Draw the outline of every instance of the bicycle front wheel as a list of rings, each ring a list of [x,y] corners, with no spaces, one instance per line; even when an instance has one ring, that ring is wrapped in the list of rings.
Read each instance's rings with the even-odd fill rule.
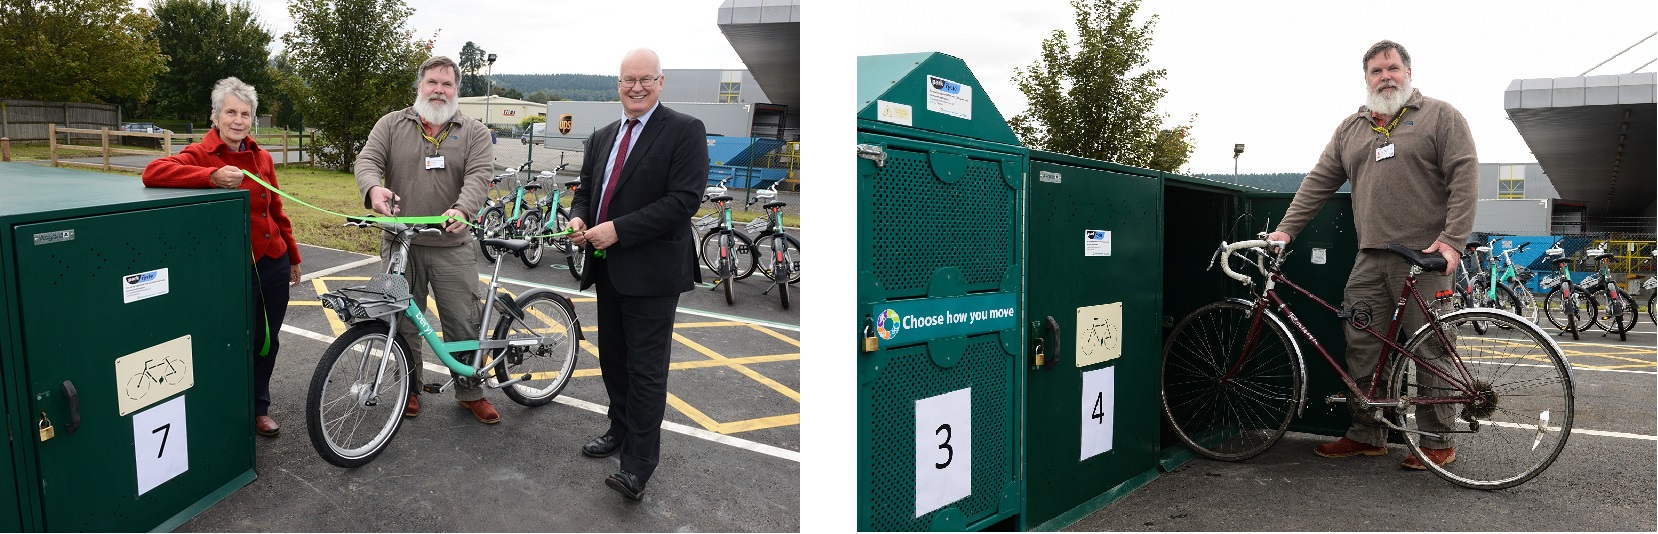
[[[720,252],[721,244],[718,236],[729,235],[733,238],[728,250],[733,279],[740,280],[748,277],[754,272],[756,265],[752,240],[745,234],[721,228],[714,228],[707,232],[700,241],[699,252],[705,266],[719,276],[718,264],[721,257]]]
[[[501,206],[488,208],[481,217],[479,223],[483,236],[489,238],[507,238],[506,233],[507,227],[505,213]],[[479,245],[484,257],[489,263],[494,263],[504,250],[484,245],[480,238]]]
[[[587,247],[571,244],[571,249],[566,257],[567,265],[572,276],[578,281],[582,279],[583,271],[589,252]]]
[[[1542,329],[1513,314],[1483,310],[1463,310],[1447,314],[1436,320],[1455,346],[1455,360],[1448,356],[1443,343],[1431,328],[1420,330],[1404,347],[1446,375],[1461,380],[1456,361],[1467,371],[1472,396],[1440,379],[1409,358],[1400,358],[1389,372],[1390,393],[1408,400],[1405,408],[1391,415],[1394,422],[1408,431],[1403,434],[1409,449],[1432,471],[1454,484],[1475,489],[1501,489],[1521,484],[1543,472],[1560,454],[1571,432],[1574,414],[1574,390],[1569,365],[1559,348]],[[1422,453],[1423,445],[1440,448],[1447,444],[1418,432],[1444,436],[1456,453],[1453,460],[1441,466],[1427,460]],[[1456,327],[1469,321],[1483,321],[1497,326],[1484,336],[1455,336]],[[1430,404],[1432,398],[1463,399],[1463,403]]]
[[[1524,319],[1535,324],[1539,321],[1540,304],[1536,297],[1526,285],[1517,281],[1513,281],[1507,286],[1516,299],[1517,307],[1517,313]]]
[[[525,214],[519,222],[520,226],[520,234],[526,236],[535,236],[550,233],[544,227],[544,220],[540,211],[531,211]],[[541,263],[543,245],[545,241],[552,238],[528,237],[532,244],[520,256],[522,263],[528,268],[535,268]]]
[[[568,384],[577,361],[580,327],[571,303],[563,297],[551,292],[539,292],[517,302],[523,318],[503,314],[494,331],[493,340],[537,340],[536,345],[510,346],[498,357],[507,358],[495,368],[496,379],[502,383],[518,378],[522,381],[502,387],[508,397],[523,406],[541,406],[552,400]]]
[[[307,429],[313,447],[328,463],[343,467],[356,467],[366,464],[382,452],[398,431],[408,399],[410,371],[407,346],[401,335],[388,344],[389,325],[380,321],[358,323],[335,340],[323,354],[313,374],[306,403]]]
[[[569,214],[565,208],[559,207],[552,210],[554,224],[548,227],[543,233],[558,233],[563,231],[568,228]],[[560,253],[564,253],[569,251],[571,245],[567,236],[548,238],[551,245]]]
[[[1262,453],[1282,437],[1303,398],[1303,371],[1296,346],[1278,317],[1264,311],[1257,315],[1249,303],[1235,299],[1212,303],[1186,316],[1174,329],[1163,348],[1162,401],[1164,415],[1180,439],[1199,455],[1216,460],[1241,461]]]

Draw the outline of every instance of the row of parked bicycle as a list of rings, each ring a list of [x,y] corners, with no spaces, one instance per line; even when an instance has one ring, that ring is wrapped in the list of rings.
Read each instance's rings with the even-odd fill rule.
[[[1493,253],[1499,238],[1485,245],[1468,244],[1458,279],[1453,285],[1458,303],[1464,307],[1487,307],[1511,310],[1534,323],[1538,323],[1540,314],[1556,327],[1576,338],[1592,326],[1624,338],[1638,320],[1639,310],[1636,299],[1613,280],[1610,264],[1613,254],[1607,250],[1607,242],[1585,252],[1585,257],[1597,264],[1598,272],[1573,283],[1570,267],[1572,261],[1558,241],[1545,251],[1546,260],[1556,269],[1538,281],[1538,287],[1546,293],[1540,306],[1527,283],[1537,275],[1530,270],[1513,262],[1511,255],[1525,250],[1530,243]],[[1641,287],[1651,293],[1647,302],[1648,317],[1657,325],[1658,277],[1648,277]],[[1483,335],[1485,325],[1475,323],[1474,328]]]
[[[762,295],[777,290],[784,309],[791,307],[791,285],[798,283],[800,275],[799,238],[786,232],[781,212],[788,203],[776,200],[776,184],[755,191],[747,205],[763,202],[764,214],[739,229],[732,224],[730,203],[733,199],[724,185],[729,178],[705,189],[702,201],[716,203],[718,209],[692,222],[700,236],[698,250],[701,260],[715,275],[714,291],[723,289],[728,305],[735,303],[733,282],[746,278],[758,271],[771,281]],[[561,234],[567,228],[570,215],[562,200],[566,194],[573,195],[581,181],[576,179],[568,180],[548,195],[542,195],[543,181],[551,182],[568,164],[562,164],[555,170],[529,174],[529,162],[515,170],[504,172],[492,178],[490,198],[477,215],[478,225],[474,231],[486,260],[493,263],[506,254],[517,255],[527,268],[539,267],[547,247],[564,258],[569,271],[577,280],[581,278],[587,257],[580,248],[572,246],[567,236]],[[484,239],[524,239],[532,244],[518,253],[484,243]],[[515,182],[521,172],[529,178],[509,189],[501,185],[510,178]]]

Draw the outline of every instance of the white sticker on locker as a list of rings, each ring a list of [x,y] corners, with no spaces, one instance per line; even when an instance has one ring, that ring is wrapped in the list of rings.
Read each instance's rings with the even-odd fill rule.
[[[132,417],[136,465],[137,495],[141,495],[188,470],[189,462],[185,396],[181,395]]]
[[[971,492],[972,457],[971,450],[971,387],[915,401],[916,425],[916,500],[915,517],[919,517],[969,496]]]

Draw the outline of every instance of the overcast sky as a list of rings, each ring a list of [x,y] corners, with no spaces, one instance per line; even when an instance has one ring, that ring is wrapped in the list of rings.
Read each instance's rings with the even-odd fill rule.
[[[616,74],[625,51],[643,46],[657,51],[667,69],[743,69],[742,63],[716,25],[720,0],[653,0],[629,2],[626,10],[608,2],[468,0],[405,0],[415,11],[406,25],[421,40],[437,35],[434,52],[457,59],[464,44],[469,41],[498,57],[492,72],[507,74]],[[281,49],[281,36],[294,28],[285,0],[250,0],[260,19],[274,35],[273,50]]]
[[[1513,79],[1574,77],[1658,30],[1658,3],[1650,0],[1559,2],[1435,2],[1407,0],[1377,3],[1311,1],[1209,2],[1148,0],[1141,2],[1140,19],[1157,14],[1149,67],[1167,69],[1161,109],[1179,124],[1196,112],[1196,150],[1188,166],[1195,173],[1233,173],[1233,144],[1247,144],[1237,168],[1243,173],[1304,172],[1310,169],[1341,118],[1363,104],[1362,55],[1369,45],[1384,38],[1401,43],[1411,53],[1414,87],[1459,109],[1469,120],[1482,162],[1528,163],[1537,161],[1504,113],[1503,93]],[[1075,41],[1073,10],[1066,0],[967,0],[963,1],[863,0],[861,11],[890,25],[860,25],[856,55],[940,51],[965,59],[1003,115],[1010,117],[1026,108],[1026,102],[1011,81],[1015,68],[1027,66],[1040,57],[1040,44],[1054,29],[1063,29]],[[1658,58],[1658,36],[1589,73],[1593,75],[1658,71],[1658,63],[1641,65]]]

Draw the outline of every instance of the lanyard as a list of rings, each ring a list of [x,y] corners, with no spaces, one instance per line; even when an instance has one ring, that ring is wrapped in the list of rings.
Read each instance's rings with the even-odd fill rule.
[[[1376,126],[1373,123],[1371,127],[1374,132],[1380,133],[1389,138],[1391,137],[1391,130],[1395,128],[1408,110],[1408,108],[1401,108],[1397,114],[1389,123],[1386,127]]]
[[[434,145],[434,152],[441,148],[441,143],[447,138],[447,134],[454,123],[451,122],[446,124],[444,128],[438,133],[436,138],[426,133],[426,129],[424,125],[421,125],[421,132],[424,139]]]

